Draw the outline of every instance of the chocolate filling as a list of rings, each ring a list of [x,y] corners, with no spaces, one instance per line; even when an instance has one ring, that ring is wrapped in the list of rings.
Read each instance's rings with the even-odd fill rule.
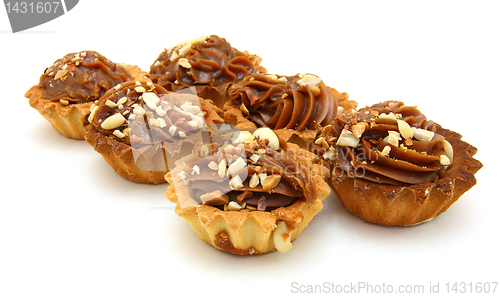
[[[343,130],[351,131],[359,123],[365,123],[365,130],[359,138],[359,144],[354,147],[337,145],[336,150],[336,157],[337,165],[350,175],[379,183],[398,185],[432,182],[439,178],[450,165],[441,161],[444,155],[451,162],[447,155],[447,151],[445,147],[447,143],[443,136],[437,133],[436,124],[428,120],[416,107],[406,106],[401,102],[389,101],[361,109],[356,113],[339,115],[332,126],[326,127],[322,134],[325,139],[340,138]],[[419,140],[414,137],[405,139],[400,136],[397,145],[387,140],[390,131],[398,131],[398,120],[403,120],[411,127],[433,132],[431,140]]]
[[[300,83],[302,75],[288,76],[283,76],[264,74],[259,73],[248,77],[230,87],[229,94],[231,99],[235,104],[239,105],[243,104],[249,112],[249,118],[260,126],[276,129],[288,128],[300,131],[308,129],[313,130],[321,126],[325,126],[333,121],[337,113],[338,103],[332,92],[322,81],[316,84],[310,85]]]
[[[234,150],[240,150],[241,154],[223,153],[218,148],[223,148],[225,144],[217,143],[213,144],[213,154],[195,160],[188,163],[180,174],[184,176],[183,180],[189,188],[192,197],[199,203],[203,203],[203,195],[215,192],[229,196],[226,201],[222,202],[218,199],[204,203],[223,209],[228,202],[236,202],[240,205],[250,205],[255,209],[268,211],[276,208],[290,205],[299,200],[310,202],[316,200],[316,190],[313,185],[313,181],[306,164],[299,162],[295,156],[288,152],[288,148],[286,142],[280,141],[280,147],[277,151],[267,147],[265,142],[258,143],[254,141],[249,144],[239,144]],[[222,178],[218,174],[218,166],[225,157],[229,166],[241,157],[246,161],[245,167],[229,175],[225,174]],[[273,187],[265,187],[261,179],[257,185],[250,183],[253,176],[265,173],[267,177],[279,175],[279,182]],[[241,177],[242,183],[235,188],[230,185],[230,180],[237,175]],[[249,158],[256,155],[260,156],[256,161]],[[195,167],[199,168],[199,173],[190,170]]]
[[[255,73],[254,65],[247,53],[243,53],[232,47],[226,40],[215,35],[194,40],[190,40],[180,44],[173,48],[163,51],[151,67],[150,72],[152,81],[164,87],[170,91],[177,89],[175,86],[192,86],[196,84],[215,86],[235,82],[250,74]]]
[[[68,54],[61,59],[55,61],[53,65],[46,69],[40,78],[40,86],[44,91],[43,97],[55,101],[63,98],[70,103],[81,103],[98,100],[105,92],[118,84],[132,79],[131,75],[126,68],[114,63],[100,54],[94,51],[83,51],[81,52]]]

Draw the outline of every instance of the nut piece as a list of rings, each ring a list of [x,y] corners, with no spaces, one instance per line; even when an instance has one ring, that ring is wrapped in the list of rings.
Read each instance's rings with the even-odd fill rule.
[[[215,191],[200,196],[201,201],[202,199],[203,204],[210,205],[222,205],[228,203],[229,199],[230,198],[226,195],[222,195],[224,194],[219,190],[215,190]]]
[[[271,192],[271,190],[275,188],[279,183],[281,179],[281,176],[276,174],[277,175],[272,175],[267,177],[264,181],[263,186],[263,190],[269,193]]]
[[[319,87],[315,86],[310,86],[310,90],[315,97],[318,97],[320,95],[321,91]]]
[[[277,225],[276,229],[274,230],[273,237],[273,241],[276,248],[279,252],[285,252],[291,248],[292,246],[291,241],[290,243],[291,238],[289,234],[288,233],[289,231],[287,226],[285,222],[281,220]]]
[[[231,211],[238,211],[242,209],[242,206],[236,202],[234,201],[232,201],[228,203],[228,210]]]
[[[337,141],[337,145],[343,146],[356,147],[359,143],[359,138],[356,137],[351,131],[343,129]]]
[[[244,143],[249,143],[253,141],[255,137],[254,136],[251,132],[247,131],[238,131],[240,132],[236,132],[231,139],[231,140],[233,144]]]
[[[352,132],[355,137],[360,138],[361,136],[364,132],[366,127],[365,123],[361,122],[352,126]]]
[[[318,77],[314,75],[310,74],[305,74],[301,79],[297,81],[297,84],[302,87],[303,86],[315,86],[322,82],[322,80]],[[300,78],[300,75],[299,76]]]
[[[388,131],[388,136],[384,138],[384,142],[385,141],[389,143],[394,146],[398,147],[399,145],[400,134],[398,132],[392,131]]]
[[[211,161],[208,165],[209,168],[213,170],[218,170],[219,168],[218,164],[214,161]]]
[[[443,140],[443,148],[445,151],[446,155],[450,161],[450,165],[452,161],[453,162],[454,153],[452,145],[447,141],[445,140]]]
[[[279,140],[276,134],[270,128],[264,127],[265,128],[260,128],[256,130],[253,134],[255,137],[259,137],[260,140],[268,139],[270,141],[269,142],[268,146],[275,150],[279,149]]]
[[[179,65],[183,67],[188,69],[191,68],[191,64],[189,62],[186,58],[180,58],[179,61]]]
[[[235,175],[229,182],[230,187],[232,190],[236,190],[239,189],[243,187],[243,184],[241,179],[239,175]]]
[[[258,173],[254,173],[251,178],[249,182],[249,183],[250,188],[255,188],[259,183],[259,178],[257,174]]]
[[[226,166],[227,164],[226,159],[222,159],[224,160],[221,160],[218,166],[218,174],[220,178],[224,178],[226,173]]]
[[[408,139],[413,137],[413,131],[409,124],[406,121],[397,119],[398,129],[400,133],[403,138]]]
[[[329,147],[327,151],[323,154],[323,157],[324,159],[335,160],[335,151],[333,146],[332,146],[330,147]]]
[[[450,159],[445,155],[440,155],[440,164],[444,166],[449,166],[451,163]]]
[[[321,147],[327,149],[329,148],[329,144],[327,142],[324,138],[325,137],[318,137],[320,138],[316,139],[314,143],[317,145],[321,145]]]
[[[391,150],[391,147],[387,145],[386,145],[380,153],[380,155],[384,156],[388,156]]]
[[[121,113],[117,113],[111,116],[110,116],[103,121],[101,125],[102,128],[108,130],[114,129],[120,127],[126,120]]]
[[[431,141],[433,138],[435,133],[434,132],[423,129],[412,127],[413,133],[414,138],[415,138],[420,141]]]
[[[151,92],[144,92],[142,95],[143,100],[146,104],[151,110],[156,110],[157,106],[160,102],[160,100],[158,96],[155,93]]]
[[[247,167],[247,163],[242,157],[238,157],[238,159],[229,166],[227,171],[228,175],[231,175],[238,172],[239,171],[244,168]]]

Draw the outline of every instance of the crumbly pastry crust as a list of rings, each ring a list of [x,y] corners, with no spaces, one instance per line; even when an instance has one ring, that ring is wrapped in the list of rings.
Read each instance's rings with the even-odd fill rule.
[[[43,89],[37,84],[32,87],[26,92],[25,97],[29,99],[30,106],[37,110],[42,116],[50,122],[55,129],[65,137],[81,140],[85,139],[85,133],[93,127],[87,120],[91,107],[94,103],[94,101],[64,105],[57,101],[53,101],[43,98]],[[134,80],[145,80],[149,81],[147,72],[141,70],[138,66],[134,65],[116,63],[119,65],[126,68],[131,74]]]
[[[192,228],[203,241],[224,252],[240,255],[248,255],[261,254],[276,250],[273,237],[280,222],[285,222],[288,232],[283,236],[289,236],[291,241],[297,238],[310,221],[323,207],[322,202],[330,193],[330,189],[324,179],[328,175],[327,168],[317,164],[311,164],[309,168],[313,176],[313,182],[317,192],[316,200],[309,202],[299,200],[291,205],[275,209],[271,211],[262,211],[245,209],[236,211],[225,211],[212,206],[194,203],[187,207],[181,207],[179,199],[183,200],[185,204],[189,197],[178,197],[174,184],[178,187],[190,187],[183,183],[174,181],[171,172],[167,173],[165,178],[170,184],[165,193],[165,197],[176,205],[175,212],[189,223]],[[289,143],[290,148],[296,152],[298,157],[302,158],[305,162],[317,161],[317,156]],[[185,189],[176,189],[181,193]]]
[[[93,146],[96,152],[100,153],[109,165],[121,176],[126,179],[134,182],[154,184],[166,183],[165,174],[169,171],[168,158],[177,159],[179,154],[184,148],[185,141],[179,141],[168,144],[168,148],[163,147],[166,144],[158,145],[152,145],[147,147],[145,151],[141,151],[141,156],[146,157],[136,161],[144,165],[145,168],[159,168],[164,167],[164,169],[152,171],[148,170],[144,170],[138,167],[134,158],[134,152],[135,148],[125,143],[118,141],[112,136],[105,136],[93,127],[86,133],[85,138],[88,143]],[[200,106],[206,112],[205,119],[206,123],[223,123],[221,116],[222,110],[213,105],[211,101],[200,98]]]
[[[370,223],[389,226],[393,225],[406,226],[416,225],[431,220],[448,209],[463,194],[476,184],[476,179],[474,175],[483,165],[473,157],[478,150],[471,145],[461,140],[461,135],[437,125],[436,133],[442,134],[452,146],[455,153],[453,163],[446,171],[443,177],[434,182],[402,186],[379,184],[359,178],[349,177],[340,167],[334,167],[332,172],[331,185],[334,192],[349,212]]]

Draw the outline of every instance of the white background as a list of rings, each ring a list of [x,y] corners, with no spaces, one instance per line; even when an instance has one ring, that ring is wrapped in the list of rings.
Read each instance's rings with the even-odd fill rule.
[[[498,236],[500,200],[498,189],[498,120],[500,93],[499,1],[347,1],[340,3],[331,1],[147,1],[127,2],[83,0],[71,11],[57,19],[26,31],[12,34],[5,10],[0,9],[0,76],[2,103],[0,121],[2,128],[1,138],[0,259],[0,296],[165,296],[169,293],[191,293],[216,292],[226,295],[284,295],[307,289],[306,285],[348,285],[360,282],[375,286],[421,285],[429,293],[429,285],[439,284],[440,293],[446,293],[446,283],[465,282],[475,288],[476,282],[500,282]],[[234,47],[260,55],[268,72],[291,75],[301,72],[313,73],[363,106],[387,100],[400,100],[409,105],[417,105],[428,118],[462,134],[464,140],[479,148],[476,157],[485,165],[476,175],[479,182],[445,213],[428,223],[415,227],[383,227],[367,223],[348,213],[334,195],[327,199],[325,206],[286,253],[275,252],[259,256],[241,257],[220,252],[200,240],[185,221],[174,213],[173,205],[163,197],[166,185],[148,185],[132,183],[119,177],[87,142],[68,139],[60,135],[29,105],[24,93],[37,82],[44,69],[67,53],[83,50],[96,50],[114,61],[138,65],[146,71],[163,49],[203,34],[216,34],[227,39]]]

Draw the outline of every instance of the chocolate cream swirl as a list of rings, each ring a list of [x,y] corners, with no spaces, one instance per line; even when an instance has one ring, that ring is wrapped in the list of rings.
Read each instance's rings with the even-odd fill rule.
[[[299,131],[316,129],[320,126],[325,126],[332,122],[337,113],[338,103],[331,90],[317,76],[310,74],[300,74],[293,76],[285,76],[259,73],[248,77],[230,87],[229,95],[234,104],[244,106],[243,111],[249,119],[260,126],[275,129],[289,128]]]
[[[115,86],[103,95],[92,108],[89,120],[100,133],[113,137],[117,140],[128,144],[145,145],[161,141],[174,142],[181,140],[205,127],[204,112],[200,106],[199,97],[188,92],[171,93],[159,85],[149,82],[129,81]]]
[[[333,145],[326,154],[326,159],[336,159],[338,165],[351,176],[379,183],[398,185],[432,182],[439,178],[451,164],[453,160],[453,149],[450,144],[439,132],[440,126],[429,120],[415,107],[407,106],[402,102],[394,101],[388,101],[364,108],[355,113],[347,113],[339,115],[331,126],[325,128],[321,137],[316,143],[325,143]],[[336,145],[336,155],[331,154]]]
[[[295,153],[290,152],[286,142],[280,140],[274,135],[274,141],[279,141],[273,145],[269,140],[249,131],[241,131],[233,132],[226,130],[217,132],[212,131],[212,138],[213,142],[208,153],[200,152],[199,157],[176,168],[171,174],[175,175],[174,182],[178,196],[191,197],[196,203],[210,205],[226,210],[238,210],[242,209],[266,211],[293,204],[297,200],[311,202],[316,199],[316,190],[313,185],[313,178],[310,173],[305,162],[298,159]],[[188,193],[179,192],[183,187],[175,184],[175,180],[180,183],[187,185]],[[269,129],[264,127],[269,132],[275,134]],[[275,144],[279,147],[272,148]]]
[[[235,82],[250,74],[256,72],[256,66],[247,52],[242,52],[232,47],[226,40],[215,35],[203,36],[183,42],[162,52],[150,68],[150,77],[152,81],[170,90],[178,89],[177,86],[182,87],[197,85],[208,85],[216,87],[225,83],[230,83]]]
[[[82,51],[80,52],[67,54],[61,59],[56,60],[53,65],[47,68],[41,76],[39,85],[44,90],[43,97],[52,101],[56,101],[63,99],[71,103],[83,103],[96,100],[102,96],[108,90],[117,84],[130,80],[132,77],[128,70],[124,67],[111,61],[97,52],[93,51]]]

